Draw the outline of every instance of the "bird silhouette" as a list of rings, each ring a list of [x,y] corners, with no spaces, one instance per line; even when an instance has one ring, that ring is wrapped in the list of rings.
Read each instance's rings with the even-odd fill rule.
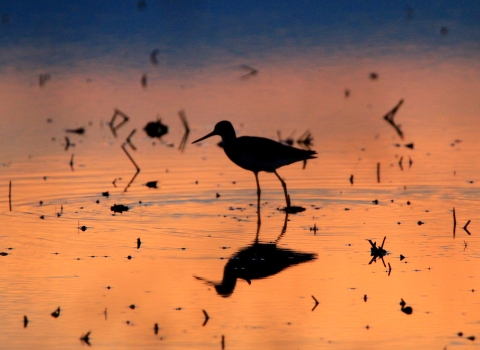
[[[286,182],[279,176],[276,170],[280,167],[301,161],[306,165],[306,160],[315,158],[316,151],[310,150],[304,150],[289,146],[273,140],[261,137],[247,136],[237,137],[234,129],[232,125],[229,121],[219,121],[212,132],[193,142],[193,144],[215,135],[221,136],[225,153],[232,162],[244,169],[252,171],[256,179],[258,204],[260,200],[261,191],[258,178],[258,173],[262,171],[274,173],[280,181],[284,191],[286,203],[286,209],[290,208],[290,198],[287,192]]]

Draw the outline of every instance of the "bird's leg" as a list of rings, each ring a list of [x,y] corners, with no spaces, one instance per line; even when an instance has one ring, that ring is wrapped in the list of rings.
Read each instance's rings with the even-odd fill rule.
[[[274,173],[275,173],[276,177],[277,176],[281,183],[284,190],[285,197],[287,206],[288,209],[290,206],[290,198],[287,192],[287,190],[286,183],[284,181],[278,174],[275,169]]]
[[[258,174],[258,172],[254,172],[255,177],[257,186],[257,220],[258,228],[259,228],[261,223],[260,210],[260,199],[261,191],[259,183]]]

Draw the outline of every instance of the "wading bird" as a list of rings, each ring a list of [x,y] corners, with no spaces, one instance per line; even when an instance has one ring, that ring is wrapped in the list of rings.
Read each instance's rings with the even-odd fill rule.
[[[229,121],[219,121],[212,132],[193,142],[194,143],[198,142],[215,135],[221,136],[224,150],[229,159],[234,163],[244,169],[252,171],[256,179],[258,204],[260,201],[260,196],[261,192],[258,177],[258,172],[263,171],[273,173],[277,176],[281,183],[284,191],[286,202],[286,211],[291,207],[290,200],[285,182],[278,174],[276,170],[277,168],[300,161],[304,161],[304,168],[306,164],[306,160],[315,158],[316,151],[298,149],[267,138],[248,136],[237,137],[234,129],[232,125]]]

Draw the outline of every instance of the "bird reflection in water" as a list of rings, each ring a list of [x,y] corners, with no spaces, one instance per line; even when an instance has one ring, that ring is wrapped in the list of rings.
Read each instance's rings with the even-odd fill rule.
[[[260,222],[258,219],[256,236],[254,242],[248,246],[240,249],[230,258],[224,268],[223,277],[222,282],[213,282],[198,276],[194,276],[195,278],[213,286],[218,294],[223,297],[229,297],[233,292],[236,285],[237,279],[242,279],[251,284],[252,280],[268,278],[292,266],[316,259],[317,255],[313,253],[300,252],[285,248],[278,247],[277,244],[286,232],[288,217],[288,213],[286,213],[283,229],[280,234],[274,242],[263,243],[259,242]],[[258,208],[258,213],[260,213],[260,208]]]

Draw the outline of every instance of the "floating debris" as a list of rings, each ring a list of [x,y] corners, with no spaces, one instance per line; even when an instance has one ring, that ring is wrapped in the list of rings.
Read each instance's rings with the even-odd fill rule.
[[[9,201],[9,210],[11,213],[12,209],[12,181],[9,181],[9,197],[8,195]]]
[[[456,228],[456,220],[455,209],[453,206],[453,238],[455,238]]]
[[[249,72],[242,76],[241,75],[241,79],[247,79],[251,77],[255,76],[258,74],[258,70],[247,65],[243,64],[242,63],[241,68],[244,70],[249,71]]]
[[[107,190],[106,192],[102,192],[102,194],[101,195],[108,198],[109,197],[109,193]]]
[[[414,143],[409,143],[407,144],[403,145],[407,148],[414,149]]]
[[[405,100],[401,99],[396,106],[383,117],[389,124],[393,126],[395,130],[402,140],[404,136],[402,130],[400,129],[400,125],[399,125],[394,122],[394,118],[396,113],[401,105],[402,105],[404,101]],[[413,149],[413,145],[412,143],[412,147]]]
[[[26,315],[25,314],[23,320],[24,328],[28,327],[27,326],[29,321]]]
[[[180,110],[178,113],[184,127],[185,131],[179,146],[179,150],[184,151],[186,144],[190,131],[190,130],[184,110]]]
[[[47,73],[44,73],[39,75],[39,86],[42,87],[46,84],[46,82],[50,80],[51,79],[51,75]]]
[[[125,144],[124,142],[121,147],[127,156],[131,161],[135,167],[136,169],[136,171],[129,183],[126,186],[124,190],[125,193],[129,187],[133,182],[137,176],[140,172],[141,169],[138,166],[134,160],[128,152],[125,147],[126,142]]]
[[[159,51],[158,49],[154,49],[150,54],[150,61],[154,66],[158,65],[157,54],[158,56]]]
[[[126,114],[117,109],[115,109],[111,120],[108,124],[115,138],[117,135],[116,131],[127,122],[128,122],[129,118]],[[119,123],[115,125],[115,120],[116,122],[117,117],[123,118],[122,119]]]
[[[380,183],[380,162],[378,162],[377,165],[377,183]]]
[[[132,304],[128,306],[130,307],[129,308],[133,310],[137,307],[133,304]]]
[[[162,123],[160,118],[156,121],[147,123],[147,124],[144,128],[144,130],[149,137],[154,138],[159,138],[159,139],[163,136],[168,133],[169,127],[163,124]]]
[[[122,213],[129,210],[129,207],[126,206],[122,204],[113,204],[115,205],[111,206],[111,211],[113,211],[115,213]]]
[[[131,139],[135,133],[136,131],[136,129],[133,129],[131,133],[128,136],[125,141],[125,143],[129,145],[133,150],[136,150],[136,148],[133,144],[131,140]]]
[[[369,78],[373,81],[377,80],[379,77],[378,73],[374,72],[372,72],[371,74],[370,72]]]
[[[141,84],[143,88],[146,88],[147,86],[147,74],[143,74],[141,78]]]
[[[58,318],[60,315],[60,307],[58,307],[55,311],[51,313],[51,316],[55,318]]]
[[[408,315],[412,314],[413,310],[412,307],[408,306],[404,306],[406,305],[406,303],[402,298],[400,303],[401,307],[401,311]]]
[[[83,343],[88,344],[86,345],[91,346],[90,339],[89,337],[91,333],[91,331],[89,331],[86,333],[81,335],[80,340]]]
[[[74,154],[72,154],[69,164],[71,168],[72,171],[74,171]]]
[[[146,183],[143,185],[149,188],[156,188],[154,189],[158,188],[157,185],[158,181],[150,181]]]
[[[311,297],[312,297],[315,302],[315,304],[311,311],[314,311],[315,309],[319,304],[318,300],[312,295]]]
[[[6,252],[0,252],[0,256],[8,256],[8,253]]]
[[[313,146],[313,137],[308,129],[307,131],[302,134],[297,140],[297,144],[298,144],[305,147],[306,149],[310,150],[310,147]]]
[[[354,183],[354,175],[352,174],[349,179],[349,180],[352,186]]]
[[[345,99],[346,97],[347,99],[350,95],[350,90],[349,89],[345,89],[344,92]]]
[[[471,221],[472,220],[468,220],[466,224],[465,224],[463,228],[467,233],[468,235],[472,235],[471,234],[468,230],[467,227]]]
[[[154,329],[153,327],[155,335],[157,335],[159,330],[159,328],[158,323],[155,323],[154,325]]]
[[[316,234],[316,233],[319,229],[316,225],[316,224],[315,222],[313,227],[310,227],[310,231],[313,231],[315,236]]]
[[[288,146],[293,146],[294,142],[293,137],[294,132],[295,134],[295,130],[291,133],[292,134],[285,139],[282,139],[280,131],[277,131],[278,141],[283,144],[290,145]]]
[[[372,258],[369,264],[373,263],[371,262],[376,262],[376,259],[379,258],[382,260],[384,267],[386,267],[383,257],[387,255],[387,251],[383,248],[386,238],[386,236],[385,236],[382,242],[381,246],[377,247],[376,242],[373,242],[370,240],[367,241],[371,244],[371,254]]]
[[[205,317],[204,324],[203,322],[202,326],[205,326],[207,323],[209,319],[209,317],[208,313],[204,310],[202,310],[203,313]]]
[[[140,238],[137,238],[137,249],[139,249],[142,243]]]
[[[73,133],[81,135],[85,134],[85,128],[81,127],[80,127],[76,129],[66,129],[65,132],[69,133]]]

